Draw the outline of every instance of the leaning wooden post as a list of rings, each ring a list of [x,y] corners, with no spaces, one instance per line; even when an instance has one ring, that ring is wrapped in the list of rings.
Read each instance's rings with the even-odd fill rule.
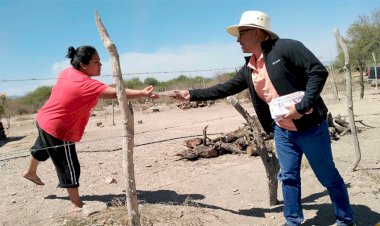
[[[278,160],[273,149],[271,151],[267,146],[262,136],[263,130],[261,125],[258,120],[255,116],[251,116],[238,102],[236,98],[232,96],[226,98],[244,118],[252,129],[253,133],[253,140],[255,148],[255,151],[259,154],[261,158],[265,168],[268,181],[269,197],[269,205],[272,206],[278,204],[277,194],[278,186],[277,174],[278,174],[280,168],[279,165]]]
[[[126,187],[126,195],[128,214],[128,219],[129,225],[136,226],[140,226],[140,215],[138,209],[138,204],[135,180],[134,171],[133,157],[134,137],[134,123],[132,107],[131,103],[127,101],[127,97],[125,94],[125,90],[120,67],[119,56],[115,44],[111,41],[97,11],[96,14],[96,23],[103,43],[109,52],[111,59],[112,64],[114,81],[116,86],[117,96],[118,101],[120,106],[123,120],[124,132],[122,144],[123,162],[123,168],[125,177]]]
[[[377,67],[377,63],[376,58],[374,52],[372,52],[372,54],[374,61],[375,69],[374,67],[375,79],[375,85],[377,100],[379,97],[378,86],[378,82]]]
[[[347,108],[349,120],[350,128],[352,135],[353,140],[355,149],[355,160],[351,166],[350,169],[351,171],[355,171],[359,163],[361,158],[361,154],[359,142],[357,134],[357,131],[354,118],[353,104],[352,91],[351,75],[349,63],[349,57],[348,48],[345,42],[341,36],[338,29],[336,28],[333,32],[333,33],[335,37],[342,49],[345,57],[345,64],[343,68],[345,71],[346,82],[347,104]]]

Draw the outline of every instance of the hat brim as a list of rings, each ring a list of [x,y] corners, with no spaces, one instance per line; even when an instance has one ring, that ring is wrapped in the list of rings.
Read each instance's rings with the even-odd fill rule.
[[[270,35],[271,39],[279,39],[279,36],[275,33],[264,28],[260,26],[254,25],[233,25],[235,26],[230,26],[226,29],[228,33],[235,37],[238,37],[239,33],[239,28],[242,27],[251,27],[258,28],[264,30]]]

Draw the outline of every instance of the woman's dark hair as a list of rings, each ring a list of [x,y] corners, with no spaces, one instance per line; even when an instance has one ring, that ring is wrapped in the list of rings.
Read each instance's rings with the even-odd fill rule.
[[[90,60],[92,59],[93,54],[97,52],[95,48],[91,46],[84,46],[78,47],[76,50],[74,47],[70,46],[68,49],[68,53],[67,53],[66,57],[70,59],[70,62],[72,66],[76,69],[79,69],[80,67],[80,63],[82,63],[86,65],[88,65]]]

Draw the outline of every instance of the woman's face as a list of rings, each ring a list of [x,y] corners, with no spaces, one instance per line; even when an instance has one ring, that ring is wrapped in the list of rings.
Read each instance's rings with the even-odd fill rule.
[[[91,60],[90,60],[88,65],[82,65],[83,72],[89,76],[99,76],[101,72],[101,68],[102,64],[101,64],[99,56],[97,52],[96,51],[93,55]]]

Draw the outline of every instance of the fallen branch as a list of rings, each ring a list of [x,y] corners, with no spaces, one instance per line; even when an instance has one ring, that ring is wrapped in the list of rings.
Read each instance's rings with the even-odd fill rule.
[[[372,128],[376,128],[376,127],[368,125],[362,122],[364,121],[361,120],[355,120],[355,122],[357,122],[367,127]]]

